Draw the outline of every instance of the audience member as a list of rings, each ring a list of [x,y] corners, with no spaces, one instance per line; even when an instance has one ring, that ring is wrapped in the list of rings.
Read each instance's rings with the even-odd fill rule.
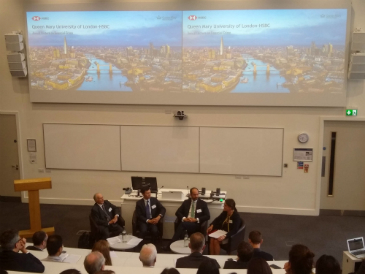
[[[176,267],[179,268],[198,268],[203,261],[212,261],[213,265],[214,263],[217,268],[221,268],[220,267],[217,261],[208,257],[202,255],[202,253],[205,248],[205,240],[204,235],[199,232],[198,232],[191,234],[190,239],[189,247],[191,250],[191,254],[188,256],[177,259],[176,263]]]
[[[197,271],[197,274],[219,274],[219,267],[217,267],[216,263],[212,260],[204,260],[200,265]]]
[[[341,270],[340,266],[338,262],[333,256],[327,255],[323,255],[317,260],[316,265],[316,274],[341,274]]]
[[[361,264],[359,268],[356,273],[357,274],[365,274],[365,259],[364,259]]]
[[[105,265],[112,265],[112,263],[110,253],[110,248],[109,243],[105,240],[99,240],[99,241],[95,243],[92,249],[92,251],[98,251],[103,254],[103,255],[105,259]]]
[[[117,236],[123,231],[123,227],[125,226],[125,222],[123,218],[119,214],[118,208],[107,200],[104,200],[102,193],[97,193],[93,196],[95,203],[91,210],[91,215],[94,221],[99,229],[100,235],[100,239],[105,240],[110,237]]]
[[[139,258],[143,265],[143,267],[154,267],[156,262],[157,252],[155,245],[151,244],[144,244],[141,249]]]
[[[165,207],[156,199],[158,198],[151,197],[151,190],[148,186],[141,188],[141,191],[143,198],[136,202],[136,208],[135,208],[137,219],[137,224],[140,231],[140,238],[144,239],[148,231],[152,234],[153,240],[154,242],[158,238],[159,234],[158,226],[157,225],[162,217],[165,215],[166,211]]]
[[[25,246],[26,242],[25,238],[21,238],[16,230],[7,230],[1,234],[0,239],[0,243],[3,249],[0,253],[0,265],[2,269],[7,270],[15,271],[32,272],[43,273],[45,269],[42,263],[27,250]],[[21,253],[18,252],[21,251]]]
[[[247,274],[272,274],[272,271],[265,259],[258,257],[254,257],[256,258],[252,258],[248,264],[247,270]]]
[[[96,274],[114,274],[116,273],[112,270],[101,270],[95,273]]]
[[[8,272],[2,269],[0,269],[0,274],[8,274]]]
[[[46,261],[61,262],[66,258],[63,256],[61,256],[63,249],[63,244],[62,237],[58,235],[52,235],[48,237],[47,243],[47,247],[48,257],[43,260]]]
[[[27,249],[29,250],[42,251],[46,248],[47,244],[48,235],[43,231],[38,231],[34,233],[32,237],[33,246],[28,246]]]
[[[62,274],[81,274],[81,272],[79,270],[75,269],[69,269],[65,270],[59,273]]]
[[[166,268],[160,273],[163,274],[180,274],[180,272],[175,268]]]
[[[267,261],[273,261],[274,259],[272,255],[266,252],[260,250],[261,245],[263,242],[261,232],[257,231],[251,231],[249,234],[249,238],[248,242],[251,244],[254,249],[253,253],[253,257],[258,257],[262,258]]]
[[[295,244],[297,245],[293,245],[289,253],[289,262],[285,263],[284,268],[288,274],[310,274],[312,273],[313,263],[313,258],[315,255],[305,246],[301,244]]]
[[[94,274],[102,270],[104,270],[105,260],[105,259],[101,253],[97,251],[94,251],[85,257],[84,264],[85,270],[90,274]]]
[[[248,263],[251,259],[253,255],[253,248],[249,243],[242,241],[238,246],[237,250],[237,254],[238,258],[237,261],[231,259],[225,262],[224,269],[247,269],[248,265]]]
[[[232,199],[226,199],[224,203],[223,211],[211,224],[208,228],[206,233],[210,233],[216,230],[223,230],[228,233],[218,238],[210,238],[210,242],[209,249],[210,255],[220,255],[220,245],[228,243],[229,238],[233,235],[236,234],[239,229],[241,223],[241,219],[239,215],[235,206],[235,201]]]
[[[177,217],[178,222],[178,226],[176,230],[172,239],[173,242],[178,240],[182,238],[185,231],[187,231],[189,235],[200,230],[200,225],[210,219],[210,215],[208,207],[206,202],[200,199],[199,198],[199,191],[196,187],[190,188],[190,199],[185,200],[182,204],[178,209],[175,214]]]

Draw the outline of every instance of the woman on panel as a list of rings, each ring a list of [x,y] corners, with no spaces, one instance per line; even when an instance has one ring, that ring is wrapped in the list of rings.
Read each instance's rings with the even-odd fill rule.
[[[92,251],[99,251],[104,256],[105,260],[105,265],[112,265],[112,263],[110,253],[110,248],[109,243],[105,240],[100,240],[94,244]]]
[[[235,201],[232,199],[226,199],[224,205],[223,211],[211,224],[208,228],[207,231],[208,234],[213,232],[216,230],[223,230],[227,232],[227,234],[219,237],[220,238],[210,238],[209,251],[211,255],[220,255],[220,245],[228,243],[228,239],[238,231],[241,224],[241,219],[236,209],[235,205]]]
[[[287,274],[310,274],[312,273],[314,253],[312,253],[306,246],[299,244],[295,244],[297,245],[293,245],[289,253],[289,262],[285,263],[284,268]]]

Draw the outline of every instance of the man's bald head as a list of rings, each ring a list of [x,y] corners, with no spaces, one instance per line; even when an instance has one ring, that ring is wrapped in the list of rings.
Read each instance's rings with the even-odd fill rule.
[[[104,203],[104,199],[102,194],[100,193],[95,193],[93,197],[95,202],[98,204],[102,204]]]
[[[143,245],[142,249],[141,249],[139,258],[140,260],[143,264],[143,266],[154,266],[156,261],[157,253],[157,251],[155,245],[151,244],[147,244]]]
[[[98,251],[94,251],[85,257],[84,264],[85,269],[89,274],[93,274],[99,271],[104,269],[105,259],[103,255],[99,252]]]
[[[190,237],[190,241],[189,246],[192,252],[201,252],[205,247],[205,239],[203,234],[199,232],[195,232],[197,233],[193,233]]]

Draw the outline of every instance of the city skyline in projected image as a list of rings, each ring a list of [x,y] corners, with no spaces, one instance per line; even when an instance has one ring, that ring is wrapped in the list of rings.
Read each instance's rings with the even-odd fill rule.
[[[183,11],[183,69],[184,75],[183,90],[187,92],[205,92],[220,93],[224,92],[239,93],[316,93],[321,92],[342,93],[344,89],[345,71],[345,48],[347,13],[347,9],[321,10],[307,10],[265,10]]]
[[[181,25],[181,11],[109,11],[107,12],[31,12],[27,13],[31,85],[31,89],[47,90],[111,91],[128,92],[137,91],[155,92],[172,91],[180,91],[182,82],[181,59],[182,32]],[[65,24],[65,17],[69,18]]]

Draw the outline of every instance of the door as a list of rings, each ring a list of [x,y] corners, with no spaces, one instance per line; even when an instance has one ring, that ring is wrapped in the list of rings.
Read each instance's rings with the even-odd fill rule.
[[[19,163],[17,134],[16,119],[15,115],[11,114],[0,114],[0,196],[7,196],[20,197],[21,193],[14,191],[14,180],[20,179]]]
[[[324,125],[324,148],[323,155],[326,159],[324,177],[322,172],[321,198],[320,209],[347,210],[365,210],[365,122],[357,122],[351,121],[347,122],[331,121],[326,121]],[[331,156],[334,152],[333,163],[333,171],[331,176]],[[331,177],[333,185],[330,185]]]

